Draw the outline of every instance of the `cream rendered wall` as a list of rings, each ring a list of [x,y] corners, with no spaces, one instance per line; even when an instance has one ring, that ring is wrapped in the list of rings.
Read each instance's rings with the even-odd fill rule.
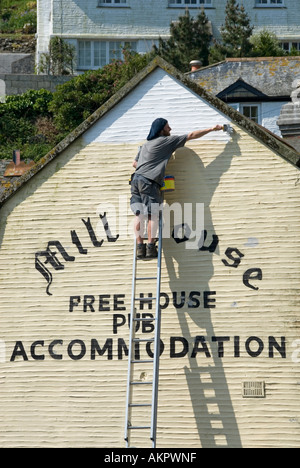
[[[133,245],[128,180],[138,145],[142,144],[154,116],[167,115],[175,133],[228,120],[223,115],[163,71],[154,72],[112,110],[12,197],[0,210],[0,392],[2,404],[0,411],[0,447],[123,447],[127,361],[124,350],[129,336],[127,320],[130,309],[132,250]],[[176,176],[176,191],[166,195],[166,203],[191,203],[195,212],[196,203],[204,203],[206,238],[201,250],[188,248],[188,242],[177,243],[172,237],[164,240],[162,276],[162,339],[164,349],[161,360],[158,420],[158,447],[298,447],[300,438],[299,419],[299,274],[300,270],[299,219],[299,171],[236,125],[233,139],[222,133],[211,134],[204,139],[190,142],[169,163],[168,172]],[[45,252],[47,246],[64,268],[56,270],[38,254],[39,264],[52,273],[52,282],[47,293],[47,280],[36,267],[36,253]],[[241,388],[244,381],[265,381],[266,397],[259,399],[243,399]],[[139,432],[132,444],[137,447],[151,446],[147,434]],[[142,262],[140,266],[150,277],[156,262]],[[136,378],[150,379],[147,365]],[[137,294],[152,293],[152,285],[146,284]],[[105,213],[109,226],[106,232],[100,216]],[[149,327],[145,327],[143,336],[150,337]],[[152,313],[146,306],[140,313]],[[148,353],[141,347],[141,357]]]

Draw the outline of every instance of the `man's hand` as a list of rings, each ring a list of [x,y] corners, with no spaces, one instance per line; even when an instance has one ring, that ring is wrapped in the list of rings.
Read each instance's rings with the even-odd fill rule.
[[[211,131],[218,131],[223,130],[223,125],[217,125],[211,129],[213,130]]]

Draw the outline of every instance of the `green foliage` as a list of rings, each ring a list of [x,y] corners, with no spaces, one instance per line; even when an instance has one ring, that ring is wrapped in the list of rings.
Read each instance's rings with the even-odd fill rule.
[[[12,149],[21,149],[23,159],[28,158],[36,160],[45,154],[43,151],[47,148],[47,152],[54,145],[55,139],[53,135],[48,139],[47,134],[42,134],[36,125],[36,123],[41,117],[50,116],[48,106],[52,98],[52,93],[45,90],[35,91],[31,90],[21,95],[8,96],[5,103],[0,103],[0,158],[6,159],[10,159],[12,154]]]
[[[246,12],[243,5],[240,6],[235,0],[227,0],[225,23],[221,28],[221,35],[222,41],[220,42],[214,41],[214,45],[210,51],[210,64],[228,57],[246,57],[251,55],[252,47],[250,40],[254,26],[251,26],[249,17]]]
[[[20,95],[14,95],[8,96],[5,103],[0,103],[0,117],[10,113],[19,118],[24,118],[31,119],[36,118],[41,115],[48,115],[49,111],[48,106],[51,101],[53,96],[51,92],[43,89],[37,91],[33,90],[30,90]]]
[[[74,46],[65,41],[61,38],[57,37],[53,37],[50,41],[49,46],[49,52],[41,54],[40,61],[38,69],[39,72],[44,73],[48,75],[73,75],[74,71],[74,65],[76,54],[76,50]]]
[[[37,20],[36,7],[37,9],[36,1],[20,0],[0,0],[0,33],[17,33],[34,34],[36,31],[37,24]]]
[[[278,39],[275,34],[265,29],[259,33],[254,35],[250,38],[253,48],[252,55],[258,57],[264,57],[281,56],[285,55],[284,50],[280,47]]]
[[[159,47],[155,49],[157,53],[180,70],[186,72],[189,68],[189,63],[193,60],[200,60],[204,66],[208,64],[209,48],[209,44],[211,40],[211,34],[208,19],[204,11],[204,10],[195,18],[191,17],[188,9],[183,16],[179,16],[178,22],[170,24],[170,31],[171,37],[167,40],[159,39]]]
[[[12,149],[20,149],[23,159],[32,159],[36,161],[42,157],[66,135],[70,132],[99,107],[141,70],[145,67],[152,58],[151,54],[141,56],[124,49],[124,62],[116,61],[99,70],[91,71],[75,77],[65,84],[58,87],[55,93],[44,90],[35,91],[31,90],[21,95],[7,97],[6,103],[0,103],[0,159],[11,159]]]
[[[142,56],[128,51],[124,51],[124,62],[116,61],[100,69],[96,70],[88,71],[81,75],[73,78],[65,84],[58,86],[51,102],[49,108],[55,117],[55,124],[60,131],[67,132],[71,131],[96,110],[132,78],[137,73],[145,67],[152,57],[150,54]]]

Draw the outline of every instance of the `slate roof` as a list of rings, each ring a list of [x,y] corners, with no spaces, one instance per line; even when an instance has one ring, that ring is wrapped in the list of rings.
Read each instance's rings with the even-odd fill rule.
[[[45,156],[39,160],[33,168],[20,177],[15,177],[10,180],[0,179],[0,207],[21,187],[33,177],[85,132],[97,121],[113,108],[139,84],[144,79],[154,70],[159,67],[179,81],[193,92],[205,100],[228,117],[234,123],[252,135],[288,162],[300,168],[300,154],[295,149],[288,145],[282,140],[244,116],[209,92],[198,84],[195,80],[191,80],[189,76],[180,72],[171,65],[159,57],[157,57],[150,63],[104,104],[81,124]]]
[[[218,94],[238,81],[241,80],[265,95],[275,99],[280,98],[289,101],[292,90],[292,84],[295,79],[300,76],[300,56],[294,57],[271,57],[249,58],[230,58],[218,63],[187,74],[190,78],[195,80],[208,91],[217,96]]]

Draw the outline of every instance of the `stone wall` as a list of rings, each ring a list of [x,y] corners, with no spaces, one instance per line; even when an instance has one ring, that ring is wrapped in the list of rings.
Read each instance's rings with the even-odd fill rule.
[[[72,78],[72,76],[59,76],[37,75],[11,74],[0,74],[0,89],[0,98],[10,95],[21,94],[31,89],[35,90],[44,89],[54,92],[57,86],[66,82]]]

